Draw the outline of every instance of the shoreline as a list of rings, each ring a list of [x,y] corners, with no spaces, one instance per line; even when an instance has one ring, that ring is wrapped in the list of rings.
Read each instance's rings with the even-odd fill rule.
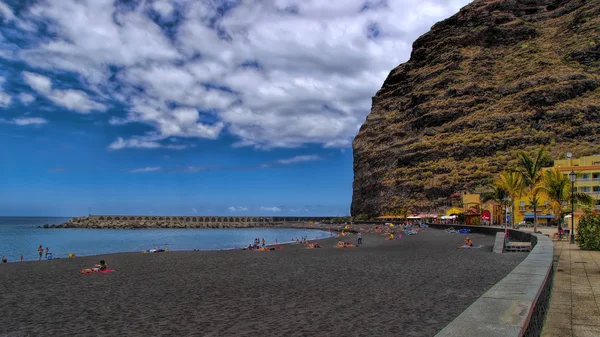
[[[202,248],[177,249],[171,250],[168,245],[149,245],[144,249],[161,248],[169,248],[169,253],[178,252],[213,252],[228,251],[243,250],[248,245],[242,246],[237,246],[233,247],[201,249]],[[18,261],[18,256],[10,258],[7,264],[23,263],[28,262],[46,262],[56,260],[71,260],[66,255],[69,253],[60,253],[62,255],[57,255],[58,253],[52,251],[53,257],[50,261],[44,257],[39,261],[36,254],[36,258],[26,258],[22,261]],[[303,230],[316,230],[321,232],[325,235],[327,235],[329,229],[309,227],[273,226],[267,226],[265,227],[243,228],[222,228],[223,230],[252,229],[263,229],[267,230],[272,229],[276,230],[280,229]],[[77,258],[84,258],[98,256],[107,256],[117,254],[137,254],[141,253],[141,250],[125,250],[127,251],[109,252],[104,252],[89,254],[78,254],[77,251],[73,251]],[[273,243],[265,245],[268,247],[277,246],[292,246],[298,244],[294,241],[285,241],[275,244]],[[335,233],[333,237],[325,236],[315,239],[308,239],[311,241],[320,241],[338,237]],[[198,230],[211,230],[216,228],[192,228]],[[160,228],[168,230],[173,228]],[[332,229],[332,232],[336,233],[338,232]],[[251,243],[251,237],[248,243]],[[87,229],[85,228],[76,228],[79,229]],[[136,229],[139,230],[146,230],[144,229]],[[151,254],[158,254],[156,253],[148,253]],[[118,231],[120,229],[114,229]]]

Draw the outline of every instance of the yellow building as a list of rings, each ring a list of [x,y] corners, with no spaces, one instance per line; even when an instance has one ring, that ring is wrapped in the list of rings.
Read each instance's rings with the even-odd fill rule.
[[[562,160],[555,160],[554,165],[552,169],[559,169],[567,178],[572,171],[576,172],[575,190],[579,192],[587,193],[595,199],[595,209],[600,211],[600,155],[577,158],[570,158]],[[533,213],[527,195],[517,199],[515,204],[516,208],[515,217],[515,223],[519,223],[523,221],[533,222]],[[554,219],[552,212],[546,207],[547,201],[542,198],[537,208],[538,218],[538,223],[542,225],[547,224]],[[575,210],[575,228],[577,228],[578,219],[584,212]],[[565,220],[570,227],[571,223],[570,216]]]
[[[569,158],[561,160],[556,160],[553,167],[557,168],[567,177],[572,170],[576,173],[577,177],[574,185],[577,192],[585,193],[591,196],[594,200],[594,210],[600,210],[600,155],[595,155],[578,158]],[[575,211],[575,227],[577,227],[578,219],[584,213],[580,211]]]

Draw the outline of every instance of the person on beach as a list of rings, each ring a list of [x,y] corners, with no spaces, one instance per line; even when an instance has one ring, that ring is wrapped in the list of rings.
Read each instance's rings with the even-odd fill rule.
[[[362,232],[359,232],[357,236],[357,244],[360,244],[358,245],[362,244]]]
[[[102,260],[100,261],[99,270],[103,271],[107,269],[107,264],[106,266],[105,260]]]
[[[266,243],[264,238],[262,238],[262,247],[265,247]]]
[[[47,248],[46,246],[45,256],[46,260],[48,258],[49,250],[48,246]]]
[[[41,261],[43,253],[43,248],[41,244],[38,248],[39,260],[40,261]]]
[[[471,237],[467,237],[465,240],[464,244],[463,246],[459,246],[459,248],[471,248],[473,247],[473,243],[471,239],[469,238]]]
[[[20,262],[24,261],[23,260],[23,256],[24,255],[20,254]]]
[[[2,263],[8,263],[6,256],[2,256]]]

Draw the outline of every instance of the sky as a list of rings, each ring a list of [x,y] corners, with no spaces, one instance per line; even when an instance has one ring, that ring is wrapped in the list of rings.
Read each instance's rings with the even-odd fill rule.
[[[370,110],[371,100],[391,70],[409,59],[412,42],[437,22],[453,14],[470,1],[464,0],[113,0],[0,0],[0,215],[69,216],[104,214],[339,216],[349,214],[353,180],[351,143]]]

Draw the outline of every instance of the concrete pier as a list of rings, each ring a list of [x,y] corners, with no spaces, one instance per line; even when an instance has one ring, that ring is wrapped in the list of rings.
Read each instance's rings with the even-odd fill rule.
[[[69,221],[50,228],[239,228],[258,227],[273,224],[281,224],[287,222],[321,222],[330,220],[334,217],[284,217],[250,216],[235,217],[229,216],[169,216],[147,215],[91,215],[86,217],[78,217],[74,218]]]

